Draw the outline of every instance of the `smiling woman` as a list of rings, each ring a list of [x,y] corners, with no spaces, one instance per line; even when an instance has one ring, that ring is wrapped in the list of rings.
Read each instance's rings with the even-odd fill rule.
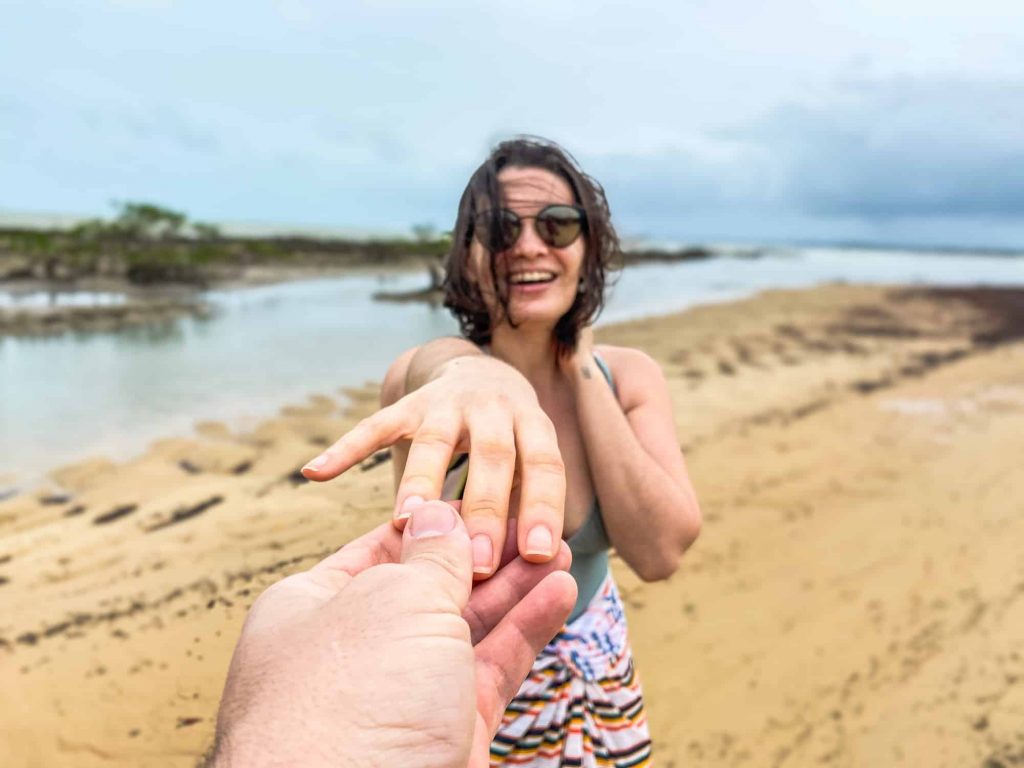
[[[526,275],[509,273],[509,260],[492,257],[518,245],[542,253],[548,249],[554,258],[576,257],[575,281],[570,284],[572,300],[556,322],[555,337],[562,350],[572,348],[580,328],[593,322],[603,307],[607,272],[618,265],[621,255],[618,237],[611,223],[608,205],[601,186],[581,171],[558,146],[541,141],[521,140],[502,144],[472,176],[461,199],[453,237],[453,248],[448,258],[445,286],[446,304],[456,315],[465,336],[476,344],[488,344],[493,331],[492,314],[500,308],[500,314],[515,325],[520,319],[508,317],[511,286],[522,285]],[[528,257],[511,264],[519,273],[551,267],[554,259],[531,261]],[[548,270],[552,280],[563,273]]]
[[[651,748],[641,691],[628,642],[623,606],[609,568],[610,547],[645,581],[668,578],[699,531],[700,513],[679,446],[667,384],[658,364],[640,350],[593,344],[590,326],[603,306],[607,271],[621,253],[603,191],[559,146],[538,139],[518,139],[500,144],[471,178],[461,200],[444,284],[446,305],[456,314],[464,338],[436,340],[401,354],[385,376],[381,411],[363,422],[305,468],[307,478],[329,480],[375,450],[392,444],[396,482],[395,525],[403,526],[411,508],[426,499],[458,498],[471,540],[475,578],[488,579],[517,550],[527,561],[548,562],[565,538],[573,554],[572,570],[579,596],[567,625],[545,648],[502,719],[491,747],[491,765],[648,766]]]

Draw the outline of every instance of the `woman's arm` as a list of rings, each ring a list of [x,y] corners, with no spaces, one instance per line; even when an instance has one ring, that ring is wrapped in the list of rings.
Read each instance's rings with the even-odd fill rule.
[[[562,366],[576,396],[576,408],[593,480],[608,535],[623,560],[646,582],[668,578],[676,569],[681,555],[697,536],[701,525],[701,513],[676,436],[674,416],[667,383],[659,365],[642,351],[624,348],[604,348],[601,352],[612,367],[619,395],[617,399],[595,363],[589,345],[582,343],[576,354]]]

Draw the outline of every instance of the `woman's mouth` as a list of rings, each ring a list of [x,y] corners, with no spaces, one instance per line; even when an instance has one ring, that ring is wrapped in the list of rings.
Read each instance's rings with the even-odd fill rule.
[[[556,276],[553,272],[542,270],[532,270],[519,272],[509,275],[508,281],[511,286],[519,288],[523,288],[547,284],[555,280]]]

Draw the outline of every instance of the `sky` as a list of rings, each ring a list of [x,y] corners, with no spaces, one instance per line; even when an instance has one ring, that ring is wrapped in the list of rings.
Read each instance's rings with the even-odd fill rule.
[[[617,228],[624,237],[677,242],[863,242],[950,246],[1024,248],[1024,11],[1019,0],[845,0],[841,2],[722,0],[603,2],[599,0],[442,0],[178,2],[171,0],[0,1],[0,211],[111,215],[113,201],[149,201],[184,211],[193,219],[406,234],[417,223],[449,230],[464,183],[496,141],[525,132],[559,141],[605,186]]]

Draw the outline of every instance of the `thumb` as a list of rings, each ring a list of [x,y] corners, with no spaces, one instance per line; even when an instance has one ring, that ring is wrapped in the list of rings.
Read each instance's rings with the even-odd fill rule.
[[[418,573],[409,576],[438,590],[452,601],[459,612],[466,607],[469,597],[473,579],[471,546],[468,534],[462,519],[451,505],[443,501],[429,501],[412,509],[410,518],[403,533],[401,560],[404,566],[414,568]]]

